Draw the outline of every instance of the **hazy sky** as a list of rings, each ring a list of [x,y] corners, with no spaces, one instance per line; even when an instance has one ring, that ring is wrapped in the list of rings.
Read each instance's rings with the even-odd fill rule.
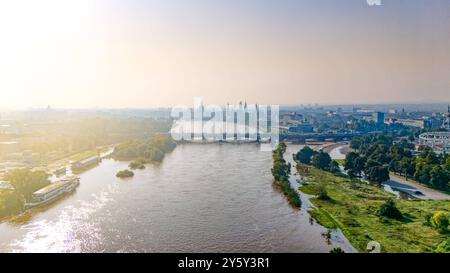
[[[222,104],[244,100],[252,103],[269,104],[292,104],[319,103],[324,104],[398,102],[429,102],[450,101],[450,0],[383,0],[383,6],[368,6],[365,0],[140,0],[29,0],[0,1],[0,108],[46,107],[152,107],[182,104],[193,105],[193,96],[202,96],[206,103]]]

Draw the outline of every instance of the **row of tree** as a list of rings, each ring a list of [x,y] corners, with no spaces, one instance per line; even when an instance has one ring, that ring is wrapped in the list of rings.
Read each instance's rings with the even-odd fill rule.
[[[331,159],[330,155],[322,150],[318,151],[313,150],[309,146],[305,146],[294,156],[296,160],[304,164],[311,165],[317,168],[327,171],[335,172],[339,172],[339,165],[336,161]]]
[[[271,170],[273,176],[275,180],[276,185],[278,185],[286,197],[287,197],[290,204],[295,207],[301,207],[301,201],[298,194],[291,186],[289,180],[289,176],[291,172],[291,165],[285,161],[284,156],[285,151],[286,153],[286,144],[281,142],[275,150],[274,150],[272,155],[273,161],[273,167]]]
[[[370,180],[376,182],[382,182],[388,179],[389,171],[397,173],[407,178],[412,178],[419,182],[438,189],[449,190],[450,172],[450,157],[446,154],[437,155],[432,149],[426,146],[420,147],[418,156],[414,156],[415,145],[405,139],[395,142],[393,137],[378,134],[354,138],[351,142],[350,146],[356,152],[350,152],[346,157],[345,164],[345,168],[350,176],[355,177],[365,176]]]
[[[0,145],[0,159],[7,157],[9,153],[30,150],[34,153],[38,154],[33,157],[33,164],[36,165],[46,164],[58,158],[65,157],[80,152],[93,149],[99,146],[110,145],[136,139],[142,139],[150,137],[158,133],[164,133],[169,131],[172,125],[172,120],[156,120],[152,118],[129,117],[129,118],[118,117],[110,115],[100,116],[96,114],[84,114],[77,118],[65,118],[38,124],[33,123],[33,126],[23,127],[17,123],[17,127],[27,133],[17,135],[12,138],[8,135],[0,133],[0,137],[8,141],[14,140],[19,137],[20,139],[16,145]],[[14,148],[10,147],[5,146],[14,146]]]
[[[134,160],[138,159],[145,160],[148,162],[162,161],[165,154],[171,151],[176,147],[176,143],[170,137],[161,135],[157,135],[145,140],[136,140],[127,142],[116,146],[112,155],[114,159],[127,161],[128,160]]]

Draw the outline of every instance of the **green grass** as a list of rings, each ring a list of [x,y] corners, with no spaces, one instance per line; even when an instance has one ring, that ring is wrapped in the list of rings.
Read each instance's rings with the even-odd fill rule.
[[[99,152],[95,149],[94,150],[90,150],[79,153],[74,155],[70,157],[70,160],[77,161],[78,161],[89,158],[95,156],[99,156]]]
[[[309,210],[309,214],[321,225],[329,229],[334,229],[338,228],[338,226],[334,220],[325,210],[321,209],[314,209],[310,211]]]
[[[345,162],[345,159],[339,159],[335,160],[339,165],[344,166]]]
[[[319,183],[324,183],[331,200],[323,201],[316,198],[310,199],[317,208],[310,213],[318,222],[328,228],[335,226],[339,227],[352,244],[360,251],[364,252],[369,241],[375,240],[381,244],[383,252],[433,252],[437,250],[439,244],[449,239],[449,232],[443,234],[428,225],[425,219],[428,215],[440,210],[450,212],[450,201],[430,201],[396,200],[397,206],[406,218],[400,221],[377,217],[376,212],[383,203],[394,196],[375,186],[344,177],[334,175],[311,167],[308,184],[299,189],[308,194],[317,194]]]

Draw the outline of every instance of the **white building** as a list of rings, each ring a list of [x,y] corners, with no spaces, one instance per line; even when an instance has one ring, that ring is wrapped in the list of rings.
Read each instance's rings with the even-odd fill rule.
[[[421,145],[425,145],[430,147],[434,150],[438,152],[446,152],[450,151],[450,132],[428,132],[430,133],[425,133],[420,135],[419,138],[419,144]]]

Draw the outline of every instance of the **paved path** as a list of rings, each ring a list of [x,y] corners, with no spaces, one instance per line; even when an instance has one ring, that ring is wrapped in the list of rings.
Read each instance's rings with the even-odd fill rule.
[[[390,175],[391,179],[390,181],[383,183],[389,186],[395,190],[404,192],[416,198],[424,200],[450,200],[450,195],[427,187],[420,184],[414,181],[410,180],[406,180],[405,178],[395,175],[391,173]]]

